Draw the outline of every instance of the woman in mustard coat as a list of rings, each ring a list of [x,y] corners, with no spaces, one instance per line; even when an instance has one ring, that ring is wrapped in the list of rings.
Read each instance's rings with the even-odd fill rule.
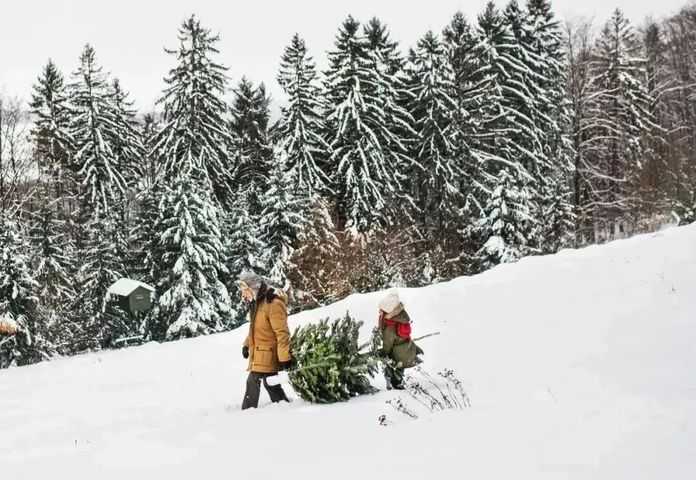
[[[254,408],[258,406],[261,382],[263,382],[272,402],[289,401],[281,385],[270,385],[267,380],[270,376],[275,376],[281,370],[288,369],[291,365],[290,342],[290,334],[287,321],[287,296],[281,291],[276,290],[266,284],[260,276],[252,273],[244,273],[240,276],[239,283],[243,298],[250,304],[250,319],[249,332],[242,348],[243,357],[249,360],[249,374],[242,409]]]

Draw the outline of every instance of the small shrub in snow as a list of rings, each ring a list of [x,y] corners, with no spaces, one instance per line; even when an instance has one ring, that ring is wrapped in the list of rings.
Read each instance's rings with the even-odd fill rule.
[[[428,413],[433,413],[448,410],[462,410],[471,406],[470,399],[464,390],[461,382],[451,369],[445,369],[437,375],[445,381],[439,382],[419,366],[416,370],[418,376],[406,376],[405,380],[406,386],[405,392],[410,396],[407,400],[399,396],[386,402],[397,411],[413,419],[419,418],[417,409],[424,410]]]
[[[355,320],[347,313],[345,317],[332,321],[325,319],[316,324],[307,325],[297,330],[292,336],[291,345],[295,366],[289,373],[289,379],[293,388],[302,399],[315,403],[332,403],[347,400],[354,396],[376,392],[369,379],[377,372],[377,362],[374,356],[369,353],[362,353],[358,340],[359,331],[362,323]]]

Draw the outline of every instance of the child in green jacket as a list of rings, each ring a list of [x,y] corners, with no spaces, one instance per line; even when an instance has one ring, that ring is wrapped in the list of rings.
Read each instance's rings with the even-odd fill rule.
[[[388,359],[385,369],[388,389],[404,389],[404,369],[412,367],[421,362],[418,356],[423,351],[411,340],[411,323],[410,318],[396,292],[391,292],[379,302],[379,329],[382,339],[382,349],[381,354]]]

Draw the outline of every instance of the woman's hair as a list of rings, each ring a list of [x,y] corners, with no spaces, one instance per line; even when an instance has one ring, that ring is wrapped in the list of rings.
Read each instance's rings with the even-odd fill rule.
[[[257,298],[257,302],[265,301],[268,303],[272,302],[276,296],[275,289],[269,286],[264,282],[262,282],[258,290],[256,300]]]

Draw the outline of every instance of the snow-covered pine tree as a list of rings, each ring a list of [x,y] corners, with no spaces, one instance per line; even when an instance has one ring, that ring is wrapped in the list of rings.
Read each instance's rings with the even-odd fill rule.
[[[89,224],[84,247],[80,253],[81,257],[81,263],[78,274],[79,283],[77,301],[72,309],[82,324],[80,332],[76,332],[75,341],[77,350],[96,349],[109,346],[114,338],[110,326],[111,320],[104,315],[106,305],[108,288],[119,279],[128,276],[127,265],[127,258],[123,252],[123,230],[119,218],[114,211],[102,218],[98,218]]]
[[[349,16],[342,25],[336,37],[335,50],[329,53],[330,66],[326,74],[324,89],[327,105],[327,140],[333,148],[329,164],[336,196],[339,230],[347,227],[364,232],[394,223],[396,219],[394,214],[389,211],[395,198],[400,196],[405,175],[404,166],[409,163],[406,144],[400,133],[402,128],[410,128],[408,120],[410,116],[396,102],[398,95],[385,67],[380,49],[371,49],[368,40],[360,31],[360,23]]]
[[[501,263],[509,263],[517,261],[527,253],[528,232],[527,225],[533,221],[528,208],[529,199],[524,197],[530,194],[520,183],[519,177],[514,173],[509,172],[516,167],[503,167],[497,174],[494,183],[494,187],[484,207],[483,215],[474,227],[478,238],[483,241],[483,245],[477,255],[480,270],[489,269]]]
[[[111,207],[119,202],[126,191],[126,183],[123,173],[119,170],[118,157],[114,140],[119,134],[113,96],[109,88],[107,77],[97,63],[95,51],[91,45],[86,45],[80,58],[80,65],[73,75],[73,82],[70,86],[70,98],[72,105],[71,132],[75,147],[74,161],[78,169],[78,178],[81,184],[80,205],[84,212],[92,218],[102,218],[109,212]]]
[[[205,172],[199,168],[192,169],[196,162],[192,162],[188,165],[182,163],[180,172],[171,185],[167,185],[159,206],[160,214],[155,230],[160,233],[158,244],[161,251],[153,277],[157,280],[158,300],[146,332],[149,337],[156,340],[169,340],[211,333],[228,328],[231,322],[230,298],[226,287],[220,279],[228,273],[224,265],[220,210],[210,193],[210,185]]]
[[[487,76],[480,73],[479,44],[476,33],[462,13],[458,12],[454,16],[449,25],[443,30],[443,43],[454,79],[455,93],[457,108],[454,113],[458,130],[457,138],[458,142],[458,153],[460,160],[467,170],[467,177],[478,178],[476,172],[483,160],[481,144],[486,140],[486,135],[480,124],[482,115],[479,111],[489,104],[490,100],[487,96],[486,85]],[[464,179],[464,186],[463,190],[466,195],[470,194],[474,187]]]
[[[548,160],[543,154],[544,134],[540,127],[540,113],[537,108],[537,102],[544,92],[540,85],[543,80],[540,63],[531,48],[525,44],[528,40],[526,25],[527,14],[519,6],[517,0],[511,0],[501,14],[503,25],[496,38],[500,42],[494,47],[515,61],[508,64],[496,64],[494,70],[501,89],[503,104],[510,127],[508,134],[509,145],[512,151],[508,158],[516,158],[533,179],[536,187],[542,171],[549,169]],[[509,44],[501,43],[504,37]]]
[[[53,200],[46,198],[37,211],[33,212],[30,235],[30,242],[32,247],[31,262],[34,278],[37,283],[36,294],[42,306],[58,310],[63,310],[71,303],[75,296],[74,280],[75,266],[75,252],[65,230],[65,222],[59,218],[55,204],[60,202],[60,198]]]
[[[305,215],[308,203],[308,197],[302,192],[297,192],[293,184],[293,180],[284,165],[285,161],[284,152],[280,151],[274,164],[267,191],[262,199],[262,213],[260,218],[261,232],[261,241],[264,246],[265,261],[267,274],[272,283],[286,290],[290,289],[289,274],[294,267],[291,260],[302,232],[306,228],[307,222]]]
[[[101,68],[97,64],[94,48],[87,44],[82,54],[79,67],[70,86],[72,107],[71,130],[76,152],[74,158],[80,183],[79,206],[76,245],[80,260],[77,277],[77,295],[74,311],[82,323],[82,338],[78,340],[78,348],[99,348],[111,337],[103,318],[104,304],[108,286],[126,274],[126,229],[121,223],[120,212],[128,187],[119,153],[124,147],[122,120],[115,101],[114,92]]]
[[[377,17],[372,17],[364,27],[364,34],[368,45],[368,49],[376,54],[375,60],[379,62],[388,76],[392,77],[398,88],[403,72],[404,60],[400,51],[398,42],[392,40],[387,26],[380,21]],[[395,93],[401,93],[404,91],[398,91]]]
[[[238,157],[237,164],[237,169],[234,176],[236,185],[253,185],[259,189],[264,189],[270,174],[273,152],[269,136],[270,102],[263,84],[256,87],[246,78],[242,78],[234,91],[235,95],[231,111],[230,129],[234,140],[235,152]],[[255,210],[253,214],[259,214]]]
[[[417,209],[412,195],[413,173],[419,169],[419,165],[411,156],[411,148],[417,135],[414,126],[414,122],[409,110],[412,94],[407,84],[407,77],[403,67],[405,63],[397,42],[392,40],[387,26],[374,16],[363,28],[364,35],[375,78],[381,79],[373,84],[377,89],[368,93],[382,102],[377,108],[382,110],[392,137],[386,137],[382,143],[386,145],[386,149],[396,158],[394,165],[396,169],[392,182],[395,188],[395,194],[389,205],[389,214],[398,223],[410,225]],[[403,152],[405,155],[395,155]]]
[[[644,142],[645,137],[655,125],[650,109],[652,102],[646,87],[645,59],[641,55],[640,46],[633,28],[618,8],[604,27],[596,43],[594,58],[590,65],[592,74],[591,87],[591,112],[586,119],[590,132],[587,144],[589,163],[583,167],[584,180],[590,193],[594,217],[599,220],[595,223],[595,240],[600,241],[624,235],[632,223],[632,215],[636,206],[637,183],[649,143]]]
[[[479,35],[461,12],[457,12],[443,31],[443,42],[454,77],[457,109],[453,112],[457,129],[457,161],[465,173],[460,178],[460,188],[465,201],[463,207],[457,213],[460,219],[460,243],[452,250],[460,252],[458,262],[447,261],[451,255],[439,246],[430,252],[429,265],[426,265],[427,276],[443,274],[450,277],[464,272],[473,273],[479,269],[479,262],[474,258],[481,247],[481,241],[477,238],[473,228],[481,218],[490,190],[484,183],[487,178],[486,171],[490,157],[486,152],[486,146],[494,137],[488,123],[493,107],[499,103],[499,98],[491,89],[490,78],[480,57],[483,53],[483,45],[479,40]],[[444,267],[449,268],[449,272],[440,272]]]
[[[230,152],[232,138],[227,127],[226,116],[228,108],[224,100],[227,89],[226,68],[213,58],[219,53],[216,47],[219,37],[201,25],[194,15],[182,23],[179,32],[179,50],[166,50],[178,62],[165,79],[166,87],[158,103],[163,106],[162,125],[152,142],[153,161],[160,165],[160,177],[172,180],[179,175],[182,162],[186,161],[193,168],[205,172],[206,181],[212,185],[215,199],[223,206],[233,201],[232,173],[235,169],[233,162],[235,158]]]
[[[118,137],[112,140],[117,158],[117,164],[128,186],[128,194],[132,191],[137,183],[141,181],[145,167],[146,150],[141,125],[137,118],[137,112],[134,108],[127,92],[123,90],[119,80],[115,78],[110,86],[113,99],[113,104]],[[130,202],[130,196],[125,196],[124,205]]]
[[[651,19],[641,33],[646,62],[647,91],[651,101],[650,110],[657,127],[647,135],[644,141],[649,144],[646,149],[649,155],[645,159],[645,163],[640,180],[641,216],[650,218],[667,210],[670,203],[673,169],[670,163],[670,149],[667,132],[670,127],[670,117],[673,113],[669,100],[670,92],[678,85],[670,71],[669,62],[667,55],[668,46],[665,40],[665,33],[663,27]]]
[[[683,224],[696,221],[696,149],[696,104],[688,99],[696,98],[696,71],[693,67],[696,63],[696,37],[693,33],[696,29],[696,6],[692,5],[684,8],[676,15],[662,22],[665,47],[663,51],[666,60],[662,65],[667,67],[667,74],[670,80],[669,91],[661,93],[659,100],[665,107],[666,115],[658,116],[660,123],[668,132],[664,135],[667,141],[669,156],[669,174],[671,178],[668,194],[671,199],[671,205],[675,219]],[[650,73],[650,59],[647,69]],[[654,88],[649,89],[654,92]]]
[[[64,78],[62,74],[53,62],[49,60],[34,86],[30,105],[34,123],[32,134],[35,147],[35,154],[40,165],[41,175],[47,188],[45,192],[46,198],[57,198],[61,200],[55,205],[59,210],[61,218],[69,213],[68,200],[76,192],[74,163],[72,162],[73,144],[70,128],[70,110]]]
[[[139,126],[140,134],[145,150],[140,169],[141,177],[134,187],[134,198],[135,210],[131,229],[129,233],[129,262],[128,269],[132,277],[150,284],[155,284],[150,275],[152,263],[151,258],[157,248],[157,236],[153,230],[158,217],[159,200],[162,195],[161,188],[158,183],[159,168],[158,159],[152,148],[152,143],[161,126],[158,116],[154,113],[144,114],[143,123]]]
[[[148,321],[145,334],[150,338],[161,340],[203,334],[229,327],[231,323],[230,298],[223,280],[229,274],[225,265],[222,228],[224,221],[221,205],[234,204],[231,177],[233,170],[227,154],[232,138],[226,128],[225,115],[226,105],[222,98],[226,87],[225,68],[211,58],[217,51],[215,45],[220,38],[205,29],[193,15],[179,29],[180,47],[178,51],[168,51],[179,61],[166,79],[167,87],[159,103],[164,105],[162,126],[152,141],[152,153],[161,163],[155,185],[150,189],[150,202],[159,197],[157,219],[150,233],[153,239],[148,242],[148,270],[159,295],[158,302]]]
[[[525,78],[533,95],[534,104],[527,104],[523,111],[529,111],[528,115],[533,118],[539,140],[536,167],[530,171],[535,176],[539,197],[535,202],[539,209],[533,215],[540,227],[535,244],[541,250],[550,253],[571,242],[574,219],[570,195],[573,151],[569,135],[571,128],[569,104],[566,94],[566,57],[563,44],[563,33],[555,17],[549,0],[527,0],[527,11],[521,14],[521,22],[516,36],[523,52],[522,61],[527,66]]]
[[[80,330],[81,326],[75,324],[76,318],[73,314],[74,301],[77,295],[75,285],[77,274],[76,252],[66,225],[66,220],[60,217],[60,209],[55,206],[62,198],[52,199],[47,195],[38,210],[31,213],[29,238],[31,249],[30,261],[36,283],[35,293],[38,301],[37,318],[45,332],[45,338],[56,348],[56,352],[62,355],[73,353],[73,342],[74,332]]]
[[[38,283],[32,278],[29,254],[30,248],[18,224],[5,215],[0,218],[0,321],[18,324],[19,329],[18,333],[10,337],[0,339],[0,369],[13,365],[26,365],[43,360],[53,353],[53,347],[47,339],[46,329],[37,313],[38,301],[35,292]]]
[[[361,322],[354,320],[347,311],[345,317],[331,321],[325,319],[316,324],[309,324],[296,330],[291,338],[291,349],[297,366],[289,372],[290,383],[295,391],[303,400],[314,403],[331,403],[346,401],[355,396],[377,392],[370,382],[370,378],[377,374],[378,364],[375,356],[368,351],[361,351],[358,341]]]
[[[419,164],[413,184],[420,220],[420,228],[430,242],[427,248],[443,244],[451,234],[457,237],[457,231],[461,228],[459,212],[463,205],[461,178],[465,172],[460,164],[459,147],[459,131],[456,114],[458,109],[454,75],[444,47],[437,35],[429,31],[418,43],[410,55],[408,72],[412,98],[410,109],[418,135],[413,150],[413,157]]]
[[[73,143],[70,130],[70,112],[64,80],[62,75],[53,62],[49,60],[35,86],[32,97],[31,106],[34,123],[32,137],[35,147],[35,154],[40,165],[39,173],[41,188],[40,208],[32,215],[31,225],[32,263],[38,285],[38,294],[41,304],[59,310],[66,307],[68,302],[74,297],[73,278],[74,270],[73,246],[65,224],[66,218],[71,213],[70,200],[76,192],[74,164],[71,159],[73,151]]]
[[[158,159],[153,149],[155,137],[162,127],[161,115],[155,112],[151,112],[144,115],[139,125],[140,129],[140,134],[145,150],[145,156],[143,160],[143,165],[140,170],[142,174],[139,184],[146,188],[153,185],[157,182],[159,165],[157,161]]]
[[[316,83],[317,75],[314,60],[308,53],[304,40],[296,33],[286,48],[282,58],[278,81],[288,97],[288,105],[282,108],[282,116],[276,128],[280,144],[286,155],[286,167],[292,174],[295,186],[298,191],[306,192],[308,197],[317,192],[323,193],[329,190],[330,179],[326,171],[326,159],[328,155],[329,147],[322,135],[326,129],[322,115],[324,108],[321,102],[320,90]]]
[[[485,12],[478,17],[477,44],[471,51],[476,69],[471,74],[472,81],[482,89],[486,99],[471,113],[478,128],[476,142],[480,150],[477,155],[484,162],[473,181],[476,206],[482,207],[474,232],[466,233],[467,237],[476,238],[480,246],[489,244],[489,235],[495,235],[496,228],[479,228],[483,225],[496,223],[498,218],[489,218],[497,209],[497,192],[511,189],[512,193],[505,196],[508,210],[522,213],[505,217],[507,222],[519,222],[506,228],[516,233],[506,237],[505,250],[520,253],[513,255],[488,256],[479,264],[488,265],[496,259],[510,261],[533,251],[535,235],[538,227],[530,213],[538,210],[533,200],[537,197],[537,187],[534,176],[527,171],[525,159],[533,158],[521,140],[525,134],[524,123],[518,120],[522,114],[517,108],[520,102],[532,101],[524,84],[525,67],[520,61],[519,47],[509,26],[493,2],[488,2]]]
[[[112,139],[117,160],[117,166],[126,181],[127,189],[122,195],[120,201],[112,210],[112,218],[114,222],[115,236],[112,242],[116,257],[123,258],[123,269],[126,276],[131,277],[132,257],[130,240],[133,221],[132,214],[134,197],[137,191],[137,186],[142,180],[145,169],[146,151],[141,129],[133,106],[133,102],[129,100],[128,95],[123,89],[116,78],[111,85],[115,118],[115,130],[118,136]]]

